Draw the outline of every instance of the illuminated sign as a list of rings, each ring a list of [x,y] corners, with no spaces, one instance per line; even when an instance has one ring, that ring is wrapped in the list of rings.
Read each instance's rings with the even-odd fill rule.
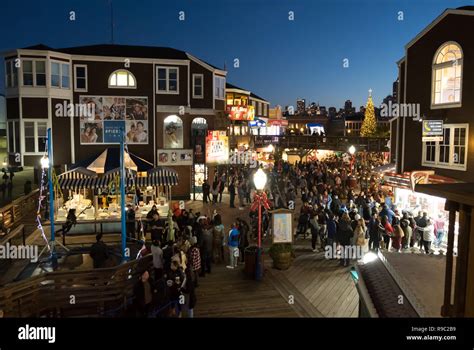
[[[266,126],[266,122],[263,120],[259,119],[255,119],[255,120],[249,122],[249,125],[251,128],[264,127]]]
[[[206,139],[206,164],[229,164],[229,147],[228,136],[226,135],[226,131],[208,131]]]
[[[228,115],[231,120],[245,120],[250,121],[254,120],[255,114],[255,108],[252,106],[227,106],[227,111]]]
[[[422,135],[422,142],[437,141],[442,142],[443,140],[443,120],[423,120]]]

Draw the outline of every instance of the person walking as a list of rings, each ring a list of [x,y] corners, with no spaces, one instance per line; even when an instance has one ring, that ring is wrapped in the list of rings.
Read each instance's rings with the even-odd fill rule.
[[[150,279],[149,271],[145,270],[141,274],[139,279],[134,287],[134,304],[135,308],[136,316],[144,318],[149,317],[151,313],[153,308],[154,294],[156,291],[152,282]]]
[[[311,232],[312,241],[311,243],[313,252],[317,252],[316,246],[320,231],[320,227],[318,223],[318,216],[313,212],[310,219],[309,225]]]
[[[235,208],[235,203],[234,205],[236,191],[235,187],[234,178],[232,178],[228,186],[228,190],[230,197],[230,208]]]
[[[202,265],[200,277],[204,277],[206,273],[211,273],[211,269],[213,249],[213,233],[214,227],[210,224],[209,219],[205,219],[203,225],[201,245],[201,253]]]
[[[356,255],[358,255],[354,258],[360,259],[362,258],[364,254],[368,251],[368,241],[366,237],[367,233],[367,228],[365,224],[365,220],[363,218],[359,218],[359,220],[357,220],[357,224],[355,230],[354,229],[355,244],[358,249],[356,251]]]
[[[222,220],[220,214],[217,214],[214,219],[213,226],[214,224],[213,231],[214,229],[213,236],[213,262],[217,264],[223,262],[224,260],[223,248],[222,244],[224,237],[225,233],[224,232],[224,225],[222,224]]]
[[[423,229],[423,246],[426,254],[432,254],[431,247],[432,242],[436,240],[434,233],[434,222],[433,220],[428,218],[426,221],[426,225]]]
[[[203,181],[202,187],[203,199],[203,203],[208,203],[209,200],[210,202],[210,186],[207,179]]]
[[[197,239],[194,235],[190,240],[191,247],[189,250],[189,258],[191,270],[191,276],[193,281],[195,285],[195,287],[198,287],[198,275],[201,271],[202,266],[201,265],[201,257],[197,242]]]
[[[163,255],[163,251],[161,248],[160,241],[158,240],[153,240],[151,248],[151,252],[153,260],[154,274],[155,281],[156,281],[160,280],[163,276],[164,264]]]
[[[212,186],[211,190],[212,196],[212,202],[213,204],[217,204],[218,200],[219,191],[220,185],[220,181],[216,178],[213,183]]]
[[[135,233],[136,229],[135,220],[135,211],[132,206],[131,204],[127,205],[126,220],[126,227],[127,235],[128,239],[135,239]]]
[[[102,268],[106,267],[106,262],[109,256],[108,252],[108,248],[106,244],[102,241],[102,235],[100,232],[96,237],[96,243],[93,244],[90,249],[90,254],[89,254],[93,261],[93,267],[96,268]]]
[[[228,241],[227,243],[229,251],[229,258],[230,264],[226,267],[230,269],[233,269],[237,267],[238,263],[239,249],[238,251],[239,239],[239,232],[237,228],[237,225],[234,221],[228,235]]]
[[[341,246],[342,254],[342,258],[339,265],[346,267],[349,265],[350,253],[349,254],[350,248],[351,238],[353,237],[354,233],[350,224],[351,221],[349,215],[346,213],[344,213],[341,218],[338,225],[336,236],[337,241]]]
[[[437,218],[434,223],[434,227],[435,241],[435,247],[439,249],[440,248],[442,243],[443,243],[443,239],[445,234],[445,221],[442,214],[440,213],[439,213]]]
[[[393,227],[390,222],[387,215],[383,216],[382,217],[381,223],[384,228],[384,233],[383,237],[384,247],[385,250],[389,250],[390,242],[392,237],[394,233],[394,231]]]

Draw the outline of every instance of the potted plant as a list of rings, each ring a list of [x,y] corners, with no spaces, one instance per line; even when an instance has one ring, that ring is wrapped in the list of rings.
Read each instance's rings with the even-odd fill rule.
[[[291,243],[274,243],[269,250],[269,254],[273,260],[273,264],[274,268],[281,270],[287,270],[291,265],[292,260],[294,255],[294,251]]]

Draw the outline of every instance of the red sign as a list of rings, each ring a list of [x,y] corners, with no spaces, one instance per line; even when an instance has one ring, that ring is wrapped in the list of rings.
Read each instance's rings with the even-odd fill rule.
[[[227,111],[228,115],[231,120],[245,120],[250,121],[254,120],[255,113],[255,109],[251,106],[227,106]]]
[[[275,120],[270,119],[269,121],[269,125],[274,126],[288,126],[288,120],[281,119]]]

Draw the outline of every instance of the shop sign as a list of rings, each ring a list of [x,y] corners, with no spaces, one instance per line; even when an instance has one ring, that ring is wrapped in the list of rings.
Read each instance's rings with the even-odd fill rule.
[[[158,166],[171,166],[178,165],[183,166],[181,165],[189,166],[193,164],[193,150],[191,149],[178,150],[174,149],[158,149]]]
[[[441,120],[423,120],[422,131],[422,140],[423,142],[432,141],[443,141],[443,121]]]
[[[435,171],[412,171],[410,175],[410,183],[412,191],[415,191],[415,186],[418,184],[428,184],[430,175],[434,175]]]
[[[411,183],[410,178],[406,177],[397,176],[389,175],[384,175],[383,180],[384,178],[385,185],[396,187],[411,189]]]
[[[269,120],[269,125],[274,126],[288,126],[288,120],[280,119],[276,120]]]
[[[255,116],[255,110],[253,106],[227,106],[227,111],[228,115],[231,120],[240,120],[253,121]]]
[[[255,120],[249,122],[249,126],[252,128],[255,128],[266,127],[266,122],[263,120],[259,119],[255,119]]]
[[[228,136],[226,135],[226,131],[208,131],[208,134],[206,138],[206,164],[229,164],[229,147]]]

